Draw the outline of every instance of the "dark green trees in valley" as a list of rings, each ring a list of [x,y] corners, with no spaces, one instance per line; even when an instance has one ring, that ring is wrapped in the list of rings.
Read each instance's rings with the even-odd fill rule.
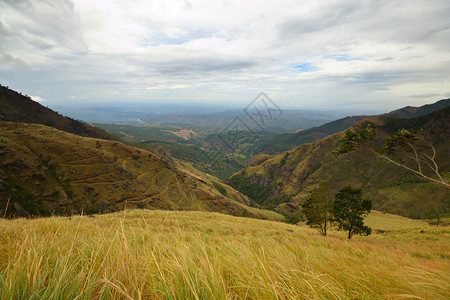
[[[333,198],[330,192],[329,183],[325,181],[325,183],[320,184],[320,186],[312,191],[306,201],[302,205],[302,211],[307,219],[307,225],[313,228],[317,228],[321,234],[326,236],[327,232],[328,226],[332,218]]]
[[[336,195],[333,205],[333,211],[334,219],[339,230],[348,231],[348,239],[350,240],[354,234],[363,235],[371,235],[371,228],[365,226],[363,217],[367,216],[370,212],[372,208],[372,204],[371,200],[362,198],[362,188],[357,188],[353,189],[350,185],[342,187]]]

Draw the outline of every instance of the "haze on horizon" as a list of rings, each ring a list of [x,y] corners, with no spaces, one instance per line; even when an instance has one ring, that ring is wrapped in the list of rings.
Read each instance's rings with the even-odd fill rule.
[[[227,103],[243,107],[263,90],[282,107],[314,109],[365,109],[386,111],[408,105],[421,105],[450,97],[450,0],[377,1],[296,1],[292,0],[242,1],[164,0],[158,1],[24,0],[0,0],[0,83],[32,96],[33,99],[51,106],[62,106],[76,103],[80,104],[130,102],[156,103],[163,102]]]

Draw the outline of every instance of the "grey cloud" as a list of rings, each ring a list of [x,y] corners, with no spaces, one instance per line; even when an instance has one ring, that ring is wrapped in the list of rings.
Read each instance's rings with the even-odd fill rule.
[[[355,19],[364,18],[368,11],[367,3],[363,5],[359,2],[348,2],[346,3],[342,3],[338,5],[331,5],[324,7],[312,13],[308,16],[293,18],[282,23],[278,26],[279,35],[282,40],[294,38],[298,38],[305,34],[317,32],[331,27],[347,23]]]
[[[143,31],[142,36],[127,40],[133,46],[125,47],[112,43],[111,48],[107,46],[111,39],[117,40],[115,31],[103,30],[104,22],[110,16],[104,16],[103,8],[91,15],[80,6],[79,13],[70,0],[0,0],[0,79],[7,79],[8,84],[20,82],[24,87],[53,91],[43,97],[52,101],[53,94],[65,99],[70,95],[78,95],[76,90],[85,90],[87,95],[100,95],[108,90],[141,88],[151,81],[168,87],[172,84],[205,85],[188,95],[174,89],[169,92],[194,98],[206,90],[212,94],[232,90],[237,93],[253,88],[278,89],[294,97],[308,93],[315,98],[321,97],[335,99],[361,89],[372,98],[371,91],[392,90],[392,95],[413,93],[398,85],[433,83],[426,87],[427,92],[438,82],[449,78],[448,57],[450,18],[450,2],[446,0],[428,1],[416,0],[408,1],[340,1],[322,7],[303,17],[295,16],[296,12],[278,8],[291,2],[282,2],[271,11],[264,11],[262,19],[250,16],[232,28],[213,21],[190,28],[182,17],[175,23],[149,19],[135,20],[124,18]],[[338,65],[326,65],[316,73],[301,74],[289,71],[288,66],[294,63],[310,62],[314,65],[320,58],[332,54],[346,54],[350,57],[363,56],[365,61],[342,63],[343,69]],[[174,40],[171,46],[161,30],[164,26],[187,27],[186,35]],[[121,9],[135,13],[134,1],[123,0],[113,12],[120,16]],[[206,44],[208,38],[221,40],[216,43]],[[402,12],[402,4],[410,9],[408,14]],[[230,53],[225,53],[222,45],[230,49]],[[359,67],[368,62],[366,71]],[[32,90],[23,90],[30,94],[37,94]],[[190,2],[186,1],[185,9],[189,9]],[[193,12],[198,12],[201,7],[194,7]],[[89,43],[89,47],[85,44],[84,36]],[[225,33],[219,33],[223,26]]]
[[[184,74],[207,73],[222,71],[220,72],[238,71],[245,68],[251,67],[255,63],[248,61],[242,60],[224,59],[209,57],[205,57],[189,60],[178,60],[174,61],[160,62],[154,65],[157,72],[165,74]]]
[[[114,60],[118,61],[118,67],[125,67],[130,64],[137,68],[132,72],[133,76],[148,76],[152,75],[174,77],[196,78],[200,76],[209,76],[226,73],[235,72],[255,66],[258,62],[249,58],[237,58],[221,56],[208,53],[199,53],[195,54],[188,54],[185,56],[176,56],[169,59],[162,59],[144,55],[138,56],[127,56],[129,57],[116,56]]]
[[[30,69],[29,68],[26,63],[26,62],[19,58],[17,58],[9,54],[4,54],[0,53],[0,65],[5,65],[3,66],[12,65],[13,68],[17,67],[18,69],[22,71],[26,71]]]
[[[3,0],[4,4],[7,4],[13,6],[30,6],[31,4],[31,0]],[[0,3],[1,6],[3,4],[1,3]]]
[[[81,23],[77,15],[74,10],[74,6],[72,2],[68,0],[63,0],[53,1],[48,0],[39,2],[23,1],[7,1],[4,6],[22,16],[26,21],[12,20],[8,26],[1,19],[8,17],[0,13],[0,31],[2,34],[0,37],[3,47],[3,53],[10,53],[16,51],[17,46],[20,45],[21,50],[27,50],[36,54],[42,53],[43,55],[50,54],[49,50],[56,49],[70,51],[73,49],[81,49],[85,48],[82,38]]]
[[[376,8],[377,12],[371,19],[354,27],[361,36],[365,34],[368,38],[372,37],[384,43],[389,42],[416,45],[423,43],[432,43],[438,45],[450,45],[450,39],[448,30],[450,29],[450,20],[448,17],[450,14],[450,2],[445,0],[439,0],[435,1],[418,1],[400,2],[392,1]]]
[[[446,92],[448,93],[432,93],[418,94],[407,96],[410,98],[420,98],[418,99],[429,98],[445,97],[449,97],[447,96],[450,95],[450,91]]]

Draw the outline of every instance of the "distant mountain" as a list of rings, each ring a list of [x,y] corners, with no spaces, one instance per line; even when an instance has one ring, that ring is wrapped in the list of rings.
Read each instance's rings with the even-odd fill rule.
[[[77,120],[72,119],[68,117],[63,116],[52,110],[43,106],[37,102],[33,101],[30,97],[23,95],[6,87],[0,85],[0,121],[17,122],[41,124],[59,129],[68,132],[76,134],[81,136],[99,138],[111,140],[119,140],[111,134],[101,129]]]
[[[335,157],[330,153],[337,145],[337,139],[346,132],[340,132],[326,137],[315,142],[301,145],[293,149],[277,155],[270,156],[266,155],[256,160],[250,165],[227,180],[229,184],[266,208],[280,210],[289,213],[298,213],[300,204],[304,201],[310,190],[323,181],[329,181],[331,186],[334,191],[347,184],[362,186],[364,194],[373,200],[375,209],[416,218],[423,217],[431,205],[441,207],[450,207],[448,189],[427,181],[409,172],[380,159],[367,154],[357,153]],[[363,128],[369,121],[377,125],[377,136],[375,143],[381,146],[383,138],[402,128],[420,128],[424,130],[424,135],[434,143],[437,151],[437,161],[445,177],[450,180],[450,160],[448,155],[450,134],[450,106],[443,109],[424,116],[406,119],[386,115],[365,119],[352,126],[353,129]]]
[[[139,208],[173,210],[196,210],[220,212],[238,216],[245,215],[250,217],[274,219],[283,219],[282,215],[258,209],[256,204],[245,196],[210,176],[205,176],[195,169],[184,166],[170,158],[165,158],[142,149],[131,147],[120,142],[82,137],[42,125],[21,123],[0,122],[0,216],[38,216],[54,214],[62,214],[112,212],[127,208]]]
[[[320,126],[292,133],[285,133],[279,134],[264,142],[260,145],[258,145],[258,152],[269,154],[277,154],[293,148],[302,144],[313,142],[321,139],[331,134],[341,131],[350,127],[359,121],[368,117],[366,116],[350,116],[327,123]]]
[[[258,145],[258,152],[269,154],[275,154],[283,152],[303,144],[317,141],[331,134],[336,133],[351,127],[358,122],[371,116],[366,115],[361,115],[357,116],[350,116],[327,123],[322,125],[298,132],[290,133],[285,133],[279,134],[265,141],[260,145]],[[405,118],[412,118],[422,116],[444,108],[450,106],[450,99],[444,99],[432,104],[427,104],[420,107],[413,107],[409,106],[387,113],[387,115]]]
[[[416,107],[408,106],[388,113],[388,115],[403,118],[412,118],[421,116],[426,115],[434,111],[440,110],[449,106],[450,106],[450,98],[448,99],[443,99],[436,102],[432,104],[422,105],[424,106]]]
[[[231,124],[237,117],[244,122],[247,127],[253,131],[260,131],[263,129],[269,132],[278,133],[296,130],[300,128],[304,129],[318,126],[346,115],[345,112],[327,111],[297,110],[284,110],[272,118],[264,110],[256,117],[264,119],[264,124],[257,120],[254,114],[251,119],[244,111],[245,106],[240,109],[220,109],[209,103],[201,105],[195,105],[183,104],[168,106],[170,103],[131,105],[127,108],[127,104],[117,104],[100,107],[82,108],[71,108],[60,106],[58,110],[69,116],[89,122],[94,123],[126,123],[135,122],[137,126],[144,125],[145,123],[160,127],[165,127],[182,126],[186,129],[200,130],[204,133],[216,132],[220,132]],[[248,112],[253,114],[256,112]]]

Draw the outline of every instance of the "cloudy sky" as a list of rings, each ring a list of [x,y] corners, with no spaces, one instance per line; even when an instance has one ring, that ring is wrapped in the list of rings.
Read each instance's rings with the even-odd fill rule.
[[[224,102],[242,106],[253,99],[260,91],[264,91],[282,107],[317,108],[359,108],[385,110],[406,105],[419,105],[450,97],[450,0],[325,1],[263,0],[255,1],[155,0],[0,0],[0,83],[27,94],[51,106],[73,103],[109,103],[122,101],[145,102],[177,101],[194,102]]]

